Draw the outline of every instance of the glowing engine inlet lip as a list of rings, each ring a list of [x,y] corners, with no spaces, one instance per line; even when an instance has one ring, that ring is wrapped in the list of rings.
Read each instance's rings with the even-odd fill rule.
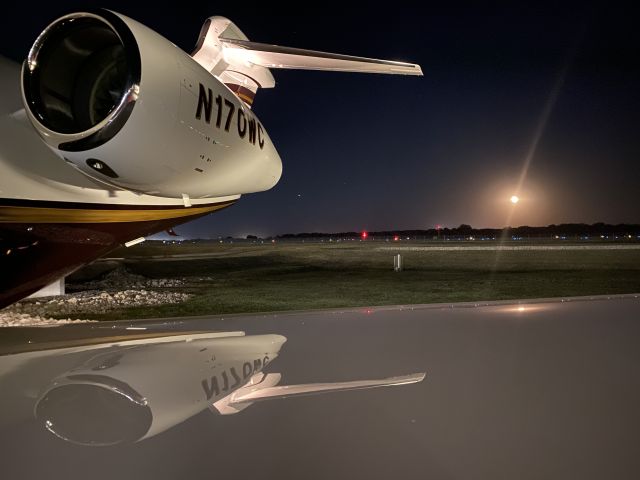
[[[119,132],[128,119],[139,96],[141,77],[141,60],[139,47],[133,34],[125,22],[116,14],[108,10],[99,10],[94,12],[90,11],[72,13],[59,18],[46,27],[36,40],[31,48],[22,68],[22,94],[26,112],[31,122],[37,125],[40,134],[45,140],[49,144],[65,151],[81,151],[95,148],[107,142]],[[123,46],[126,57],[128,73],[127,81],[123,94],[115,108],[103,119],[91,128],[77,133],[64,133],[53,130],[44,124],[36,107],[37,101],[32,93],[33,83],[38,74],[38,56],[48,38],[56,31],[79,19],[95,19],[105,24],[116,34]],[[36,114],[31,108],[36,108]]]

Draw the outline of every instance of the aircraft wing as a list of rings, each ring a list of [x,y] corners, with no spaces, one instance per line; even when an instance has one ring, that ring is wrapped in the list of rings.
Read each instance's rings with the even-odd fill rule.
[[[423,76],[420,66],[416,64],[394,61],[376,59],[338,54],[252,42],[247,40],[227,38],[220,38],[225,47],[225,57],[236,60],[267,68],[286,69],[322,70],[348,72],[396,74]]]
[[[279,373],[269,374],[257,373],[247,385],[239,389],[232,394],[213,404],[213,406],[219,413],[224,415],[237,413],[258,401],[278,399],[333,392],[365,389],[412,384],[420,382],[427,376],[425,372],[373,380],[361,380],[344,382],[303,384],[282,386],[277,385],[282,377]]]

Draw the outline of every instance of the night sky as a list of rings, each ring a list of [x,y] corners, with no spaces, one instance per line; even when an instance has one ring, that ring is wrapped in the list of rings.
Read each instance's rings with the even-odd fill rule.
[[[39,32],[57,16],[91,7],[106,6],[142,22],[188,52],[193,50],[202,22],[210,15],[225,15],[235,22],[251,40],[288,46],[419,63],[426,76],[414,77],[275,70],[276,89],[259,91],[253,108],[271,136],[283,160],[283,177],[272,191],[246,196],[232,208],[177,228],[185,236],[266,235],[291,232],[408,229],[470,224],[478,228],[576,222],[640,222],[640,33],[631,7],[616,7],[612,2],[508,6],[485,3],[470,7],[387,2],[385,7],[300,3],[298,9],[274,7],[274,3],[226,2],[156,4],[154,10],[134,2],[75,2],[63,0],[44,8],[28,2],[3,8],[0,32],[0,54],[21,61]],[[514,208],[508,201],[513,193],[522,199]]]

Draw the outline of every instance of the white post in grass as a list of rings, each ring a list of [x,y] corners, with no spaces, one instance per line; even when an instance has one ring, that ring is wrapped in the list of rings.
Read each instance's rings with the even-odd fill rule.
[[[398,254],[394,256],[394,270],[395,272],[399,272],[402,271],[403,267],[402,262],[402,258],[400,254]]]

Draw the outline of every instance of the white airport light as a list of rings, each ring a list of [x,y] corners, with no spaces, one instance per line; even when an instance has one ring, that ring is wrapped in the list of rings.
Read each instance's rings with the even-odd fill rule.
[[[516,204],[519,202],[519,197],[515,195],[512,195],[510,199],[511,203],[515,205]]]

